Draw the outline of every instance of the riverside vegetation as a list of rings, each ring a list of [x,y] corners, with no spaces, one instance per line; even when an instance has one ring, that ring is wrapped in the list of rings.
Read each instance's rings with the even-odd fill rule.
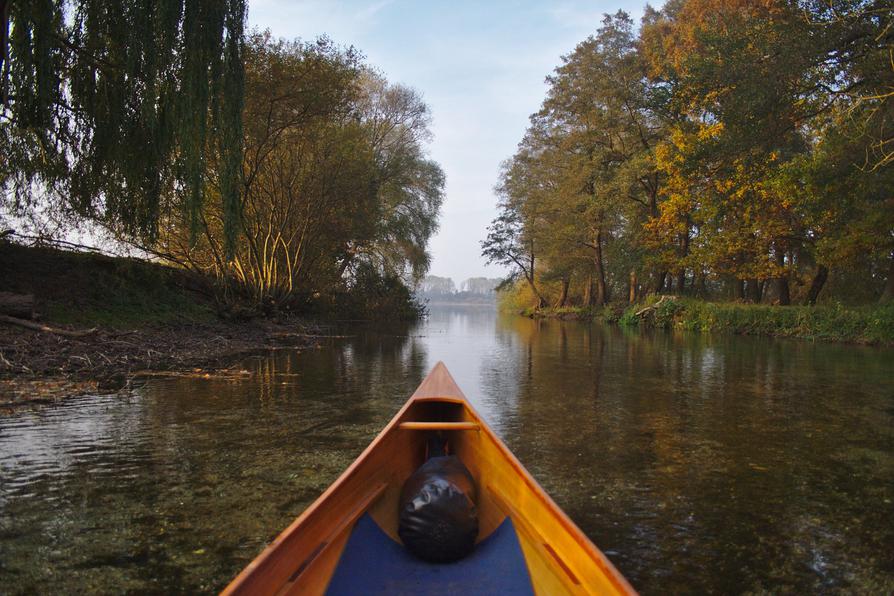
[[[39,2],[5,3],[2,45],[0,68],[4,100],[0,114],[0,141],[5,158],[0,168],[0,214],[9,226],[45,229],[49,223],[90,228],[94,234],[214,281],[220,302],[261,312],[312,308],[317,303],[356,307],[346,293],[390,294],[406,303],[398,312],[416,315],[407,287],[424,274],[430,261],[426,243],[436,229],[445,184],[441,167],[426,156],[430,138],[430,110],[413,89],[386,81],[353,47],[341,47],[325,37],[314,41],[280,41],[267,32],[244,33],[245,1],[145,3],[127,0],[100,3],[72,0],[45,6]]]
[[[734,302],[711,302],[696,298],[667,295],[652,295],[635,304],[611,303],[601,306],[574,306],[535,308],[530,306],[530,297],[509,292],[502,294],[499,302],[501,309],[514,311],[531,318],[549,318],[596,321],[629,327],[674,329],[701,332],[724,332],[743,335],[760,335],[881,345],[894,345],[894,304],[853,306],[844,306],[839,301],[812,306],[796,305],[783,308],[773,305],[757,305]]]
[[[497,187],[500,211],[482,245],[484,257],[514,269],[502,303],[537,315],[590,316],[677,327],[881,342],[893,341],[891,306],[894,295],[894,66],[894,17],[887,2],[847,0],[831,2],[794,1],[680,0],[657,10],[647,7],[639,29],[623,11],[606,17],[601,28],[566,56],[548,79],[549,91],[514,154],[503,166]],[[681,297],[650,309],[661,294]],[[649,317],[632,315],[646,308]]]
[[[186,333],[195,343],[224,336],[221,325],[252,339],[250,346],[261,347],[287,332],[315,334],[297,319],[416,319],[425,310],[409,289],[427,272],[430,256],[426,245],[436,229],[445,183],[442,168],[428,157],[431,111],[414,89],[387,81],[354,47],[342,47],[325,37],[310,41],[277,40],[270,32],[245,32],[245,0],[140,2],[135,0],[39,2],[0,2],[0,243],[5,259],[0,291],[33,293],[44,326],[39,332],[4,325],[0,354],[0,375],[6,377],[116,368],[116,374],[143,367],[189,367],[219,353],[243,352],[247,345],[189,356],[190,348],[173,341]],[[141,358],[124,350],[121,360],[81,335],[77,341],[62,325],[97,328],[97,338],[134,331],[125,341],[141,348]],[[69,231],[80,231],[83,241],[142,259],[73,255],[45,249]],[[156,358],[160,327],[169,357]],[[54,342],[66,342],[64,364]]]

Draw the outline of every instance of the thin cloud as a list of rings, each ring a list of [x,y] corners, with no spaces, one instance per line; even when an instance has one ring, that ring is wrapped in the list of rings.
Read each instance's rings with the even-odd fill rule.
[[[394,0],[381,0],[370,5],[357,12],[355,16],[357,20],[366,22],[374,20],[377,14],[390,5],[394,3]]]

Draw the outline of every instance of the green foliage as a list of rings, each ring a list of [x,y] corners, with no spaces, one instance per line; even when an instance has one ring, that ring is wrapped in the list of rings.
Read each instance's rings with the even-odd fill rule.
[[[648,325],[663,328],[707,332],[720,332],[750,335],[764,335],[878,344],[894,344],[894,305],[847,307],[837,303],[813,307],[796,306],[788,307],[704,302],[697,300],[685,298],[664,301],[645,317],[638,317],[633,314],[651,305],[647,303],[630,306],[619,321],[626,326]]]
[[[626,328],[635,327],[639,325],[639,319],[635,315],[635,311],[632,306],[623,311],[622,315],[619,317],[618,322],[621,326]]]
[[[226,250],[226,216],[217,201],[206,205],[201,214],[200,234],[194,243],[187,227],[173,221],[155,246],[158,253],[192,268],[215,274],[232,299],[247,300],[266,309],[306,302],[307,296],[329,296],[342,294],[367,267],[375,268],[384,279],[402,278],[407,286],[426,272],[429,262],[427,243],[437,227],[437,217],[443,197],[444,177],[440,167],[426,156],[424,142],[430,135],[429,109],[414,90],[389,83],[365,65],[356,49],[339,47],[326,37],[310,42],[289,42],[272,38],[268,32],[250,36],[245,55],[245,106],[243,112],[242,204],[236,245],[229,255]],[[224,193],[224,185],[216,180],[207,183],[207,194]],[[214,172],[224,166],[225,155],[212,162]]]
[[[383,321],[412,321],[420,318],[426,314],[425,306],[416,300],[402,279],[397,276],[381,272],[369,264],[365,264],[359,267],[347,292],[336,294],[327,314],[344,319]]]
[[[131,238],[151,242],[156,237],[161,219],[182,215],[195,236],[205,198],[210,156],[218,153],[224,158],[216,174],[222,184],[227,246],[232,248],[239,215],[242,147],[241,126],[245,0],[164,0],[156,3],[131,0],[27,0],[10,2],[9,75],[1,78],[4,102],[0,112],[0,146],[4,147],[4,162],[0,167],[0,204],[16,213],[29,214],[44,197],[62,216],[95,219]]]

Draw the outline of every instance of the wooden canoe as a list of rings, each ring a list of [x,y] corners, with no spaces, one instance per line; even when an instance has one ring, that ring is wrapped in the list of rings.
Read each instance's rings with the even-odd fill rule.
[[[550,498],[472,408],[444,365],[439,362],[393,419],[347,470],[224,589],[223,594],[440,593],[630,594],[635,591],[609,561]],[[423,462],[426,439],[434,431],[447,435],[452,450],[473,474],[478,490],[479,539],[474,551],[462,561],[440,565],[418,561],[404,551],[397,534],[399,494],[404,481]],[[431,586],[432,578],[443,583]]]

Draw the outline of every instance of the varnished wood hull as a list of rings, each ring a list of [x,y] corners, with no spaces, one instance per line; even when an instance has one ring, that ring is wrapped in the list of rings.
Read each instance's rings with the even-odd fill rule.
[[[398,499],[403,481],[423,462],[425,441],[429,432],[446,432],[453,451],[470,470],[477,483],[480,539],[485,539],[509,516],[515,528],[534,591],[539,594],[632,594],[633,589],[607,559],[562,512],[471,407],[443,364],[439,362],[395,417],[333,485],[232,581],[223,594],[324,594],[356,521],[367,512],[384,532],[397,542]]]

